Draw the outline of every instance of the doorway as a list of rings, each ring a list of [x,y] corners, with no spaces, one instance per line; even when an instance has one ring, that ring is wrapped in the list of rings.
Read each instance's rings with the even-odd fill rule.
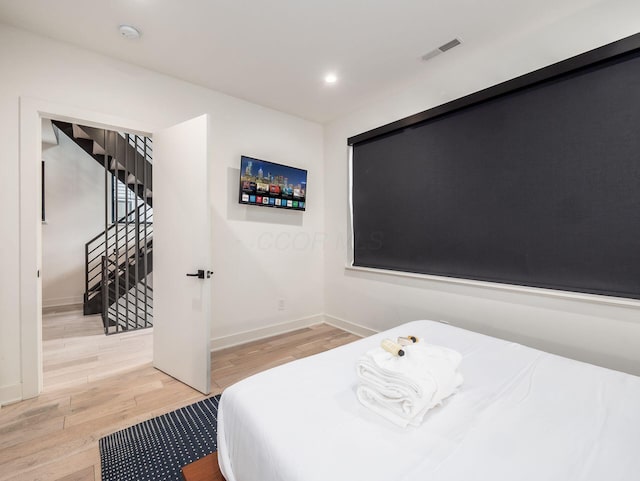
[[[43,387],[45,391],[80,384],[107,377],[152,362],[152,332],[132,334],[135,330],[150,328],[153,323],[153,262],[152,151],[152,141],[149,137],[42,118],[42,289],[43,307],[42,330],[43,364]],[[128,334],[120,339],[107,339],[104,334]]]
[[[211,285],[208,276],[189,277],[192,272],[211,268],[211,225],[208,166],[210,161],[209,140],[209,116],[205,114],[153,133],[156,165],[154,180],[157,184],[156,210],[154,214],[155,250],[160,254],[154,258],[153,366],[206,394],[210,391]],[[40,275],[42,266],[41,183],[41,119],[47,118],[64,122],[77,122],[88,127],[128,132],[150,137],[153,129],[133,121],[68,105],[37,99],[21,97],[19,123],[20,193],[19,264],[21,377],[22,399],[36,397],[43,389],[42,356],[42,280]]]

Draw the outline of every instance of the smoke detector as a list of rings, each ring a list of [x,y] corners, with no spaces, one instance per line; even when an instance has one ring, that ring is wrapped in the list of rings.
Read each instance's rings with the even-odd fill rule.
[[[428,52],[421,57],[422,60],[425,61],[429,60],[434,57],[451,49],[461,44],[462,43],[459,39],[455,38],[454,39],[429,52]]]
[[[140,37],[141,35],[139,31],[139,30],[132,26],[128,25],[120,25],[119,28],[120,35],[124,38],[129,39],[136,39]]]

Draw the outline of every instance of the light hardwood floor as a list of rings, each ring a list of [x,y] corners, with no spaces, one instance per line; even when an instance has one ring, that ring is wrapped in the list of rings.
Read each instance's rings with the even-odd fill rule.
[[[146,364],[97,379],[87,373],[85,381],[75,382],[66,379],[50,384],[47,390],[37,398],[0,408],[0,481],[35,480],[76,481],[100,480],[100,462],[97,441],[105,435],[202,399],[203,395]],[[226,387],[243,378],[271,367],[329,349],[356,340],[356,336],[324,324],[212,353],[212,394],[220,393]],[[80,364],[92,363],[85,358]],[[52,371],[72,367],[68,365]]]
[[[140,367],[152,362],[152,329],[146,329],[115,335],[105,336],[101,316],[99,315],[83,316],[81,306],[75,309],[49,309],[43,316],[43,386],[45,392],[87,383],[112,376],[135,367]]]

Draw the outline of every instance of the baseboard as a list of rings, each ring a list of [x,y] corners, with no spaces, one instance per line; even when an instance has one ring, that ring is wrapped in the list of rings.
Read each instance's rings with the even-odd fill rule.
[[[13,385],[4,386],[0,387],[0,406],[2,406],[16,402],[20,401],[22,398],[22,384],[18,383]]]
[[[42,307],[42,315],[57,314],[63,314],[74,311],[83,311],[83,303],[73,304],[54,306]]]
[[[374,330],[364,326],[329,315],[324,315],[325,323],[343,330],[359,336],[365,337],[373,335],[378,333],[379,331]]]
[[[225,336],[211,338],[210,351],[216,351],[227,348],[266,338],[300,329],[325,322],[325,316],[320,314],[304,318],[272,325]]]
[[[57,298],[47,299],[42,299],[42,305],[43,309],[61,307],[83,305],[83,296],[74,296],[72,297]]]

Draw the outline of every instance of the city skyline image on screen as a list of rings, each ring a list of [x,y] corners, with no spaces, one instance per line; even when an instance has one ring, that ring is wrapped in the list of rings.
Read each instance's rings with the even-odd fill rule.
[[[242,204],[302,211],[306,210],[307,170],[296,168],[241,155],[239,201]]]

